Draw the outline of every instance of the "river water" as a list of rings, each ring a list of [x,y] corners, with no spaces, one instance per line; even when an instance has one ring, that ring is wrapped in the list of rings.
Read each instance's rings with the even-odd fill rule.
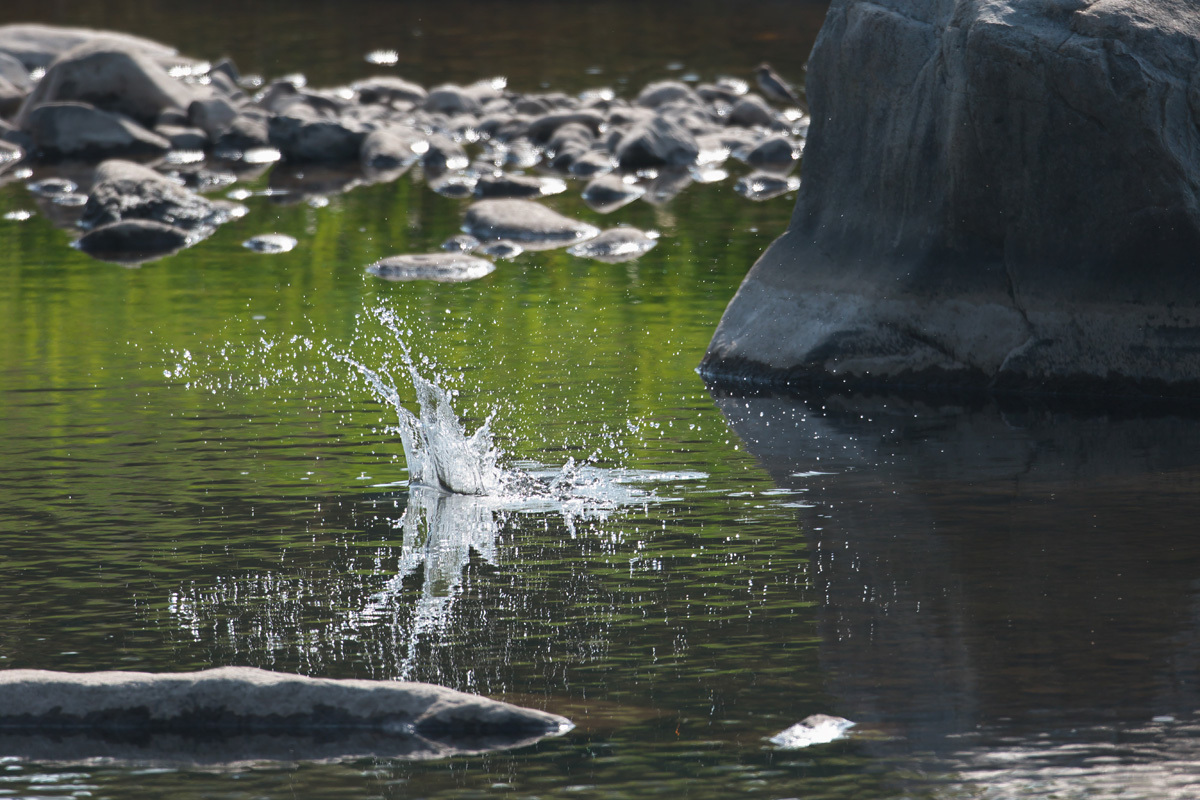
[[[723,308],[757,254],[786,227],[794,195],[752,204],[725,182],[692,186],[666,204],[635,203],[601,220],[570,191],[547,204],[597,224],[621,222],[662,233],[658,246],[637,260],[612,266],[553,251],[525,254],[466,284],[383,282],[363,269],[380,256],[434,249],[460,227],[464,202],[435,195],[412,173],[395,182],[330,193],[327,206],[252,195],[249,214],[175,257],[130,270],[83,256],[19,181],[0,187],[0,213],[31,210],[28,221],[0,220],[0,668],[172,670],[241,664],[319,676],[431,681],[565,714],[578,725],[570,734],[519,750],[421,763],[381,758],[194,766],[20,753],[0,758],[0,797],[761,797],[765,798],[1194,797],[1200,790],[1196,748],[1200,643],[1200,428],[1192,417],[992,402],[930,403],[908,398],[739,396],[708,389],[694,372]],[[505,74],[515,89],[611,87],[626,95],[654,78],[744,76],[764,58],[796,78],[824,11],[820,4],[644,3],[217,3],[186,7],[130,2],[46,5],[19,18],[104,26],[155,37],[198,57],[233,56],[244,72],[303,72],[318,86],[384,71],[362,61],[373,48],[396,48],[399,73],[429,85]],[[448,389],[467,429],[487,424],[508,465],[550,475],[573,458],[605,490],[571,503],[497,505],[410,488],[394,410],[339,356],[378,366],[404,341],[420,371]],[[766,739],[814,712],[859,722],[850,739],[788,752]],[[240,243],[267,231],[295,236],[298,248],[276,256],[251,253]],[[416,404],[413,386],[398,382],[401,402]]]

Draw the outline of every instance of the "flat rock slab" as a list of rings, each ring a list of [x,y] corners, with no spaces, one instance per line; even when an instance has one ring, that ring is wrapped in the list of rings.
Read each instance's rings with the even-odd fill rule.
[[[172,760],[172,753],[190,761],[225,761],[261,758],[332,758],[367,754],[425,758],[525,745],[545,736],[562,734],[574,727],[566,718],[428,684],[388,681],[318,679],[245,667],[226,667],[199,672],[168,674],[133,672],[68,673],[38,670],[0,670],[0,753],[22,755],[58,746],[61,758],[74,759],[85,754]]]
[[[383,279],[395,281],[429,280],[439,282],[460,282],[481,278],[495,270],[495,264],[491,261],[461,252],[436,253],[399,255],[382,259],[368,266],[367,271]]]
[[[567,217],[533,201],[518,199],[488,199],[474,203],[467,210],[463,226],[463,231],[483,240],[507,240],[519,243],[527,250],[551,249],[570,245],[596,236],[600,231],[595,226]]]

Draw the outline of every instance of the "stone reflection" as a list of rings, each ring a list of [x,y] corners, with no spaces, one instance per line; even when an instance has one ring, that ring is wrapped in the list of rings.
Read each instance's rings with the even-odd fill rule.
[[[985,785],[1005,796],[1038,796],[1071,782],[1103,792],[1149,786],[1157,775],[1171,796],[1192,796],[1200,786],[1200,761],[1189,743],[1200,706],[1200,536],[1200,421],[1185,415],[1136,416],[980,405],[930,405],[895,397],[827,396],[806,401],[767,395],[748,397],[721,395],[715,402],[779,486],[806,493],[801,525],[813,554],[813,589],[820,602],[821,665],[836,705],[828,710],[875,729],[861,745],[880,755],[930,754],[937,770],[962,771],[965,784]]]

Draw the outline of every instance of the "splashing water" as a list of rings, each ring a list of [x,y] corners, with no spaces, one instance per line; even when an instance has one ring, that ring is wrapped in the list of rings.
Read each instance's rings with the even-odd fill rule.
[[[453,409],[449,391],[421,376],[414,365],[407,347],[401,343],[403,361],[417,395],[419,415],[415,415],[402,405],[394,378],[384,370],[376,371],[347,356],[336,357],[356,368],[379,397],[391,403],[398,415],[399,431],[410,477],[410,485],[431,487],[455,494],[476,495],[501,495],[511,480],[498,465],[500,453],[494,442],[486,421],[469,437]]]
[[[489,426],[494,413],[469,435],[454,410],[451,391],[422,375],[401,335],[401,324],[388,310],[376,310],[375,315],[394,336],[404,369],[408,374],[417,397],[417,415],[403,405],[395,379],[386,368],[374,369],[347,355],[335,353],[334,358],[353,367],[378,397],[392,405],[398,417],[398,427],[409,472],[409,487],[430,488],[453,494],[489,497],[494,507],[561,511],[570,523],[572,517],[589,516],[591,511],[659,499],[628,484],[656,479],[657,475],[629,470],[604,470],[570,459],[559,470],[532,463],[525,469],[501,463],[504,455],[495,442]]]

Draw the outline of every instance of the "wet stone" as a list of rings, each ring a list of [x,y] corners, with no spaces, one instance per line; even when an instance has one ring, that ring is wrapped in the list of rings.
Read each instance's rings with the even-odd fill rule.
[[[557,194],[566,191],[566,183],[558,178],[506,174],[481,176],[475,187],[475,196],[481,198],[530,198]]]
[[[465,234],[458,234],[451,237],[442,243],[441,249],[448,252],[467,253],[477,249],[480,245],[480,241],[476,237]]]
[[[468,208],[463,227],[463,231],[483,240],[509,240],[519,243],[527,249],[549,249],[566,246],[595,236],[600,231],[592,225],[565,216],[533,201],[518,199],[490,199],[476,202]]]
[[[608,263],[618,263],[633,260],[654,247],[657,243],[657,234],[652,234],[630,227],[618,227],[604,231],[594,238],[568,248],[567,252],[577,257],[588,258]]]
[[[764,140],[748,152],[745,159],[748,164],[758,169],[773,172],[784,173],[790,171],[798,162],[801,150],[790,140],[781,136],[773,136]]]
[[[494,271],[495,265],[491,261],[462,253],[447,252],[439,253],[398,255],[382,259],[368,266],[366,271],[386,280],[401,281],[426,280],[440,282],[457,282],[478,279]]]
[[[443,196],[456,199],[462,199],[470,197],[476,193],[478,178],[475,174],[468,172],[461,172],[442,176],[430,182],[430,188],[436,193]]]
[[[589,207],[600,213],[609,213],[638,199],[645,193],[645,189],[637,184],[626,180],[622,176],[614,174],[606,174],[592,180],[583,191],[582,197]]]
[[[749,200],[760,201],[768,200],[799,189],[800,179],[794,176],[787,177],[761,172],[756,172],[738,179],[734,187],[736,192]]]
[[[480,254],[499,259],[512,259],[524,252],[524,248],[513,242],[506,240],[501,240],[481,246],[478,250]]]
[[[258,253],[272,254],[288,252],[296,247],[298,241],[293,237],[282,234],[271,233],[255,236],[243,242],[243,247]]]
[[[48,197],[76,192],[78,188],[77,184],[69,179],[58,177],[52,177],[29,183],[26,187],[30,192],[36,195]]]

